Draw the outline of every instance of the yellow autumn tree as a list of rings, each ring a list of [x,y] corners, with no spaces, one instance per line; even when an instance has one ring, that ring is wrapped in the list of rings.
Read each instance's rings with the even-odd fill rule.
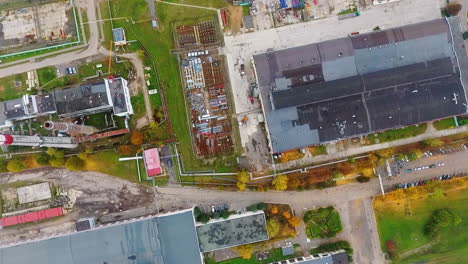
[[[243,259],[250,259],[252,256],[254,248],[252,244],[245,244],[247,245],[243,245],[232,248],[237,252],[238,252]]]
[[[250,176],[248,172],[244,170],[243,170],[237,173],[237,186],[240,191],[244,191],[246,189],[248,181],[249,183],[250,181]]]
[[[299,217],[295,216],[293,217],[288,220],[289,224],[296,228],[299,227],[302,223],[301,219]]]
[[[280,174],[274,179],[272,183],[276,191],[277,190],[286,190],[288,186],[288,177],[286,175]]]

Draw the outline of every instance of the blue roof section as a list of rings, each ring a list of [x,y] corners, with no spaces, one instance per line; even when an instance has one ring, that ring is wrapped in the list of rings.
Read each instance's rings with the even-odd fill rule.
[[[113,30],[113,34],[114,42],[116,42],[125,41],[125,37],[124,30],[123,28],[116,28],[114,29]]]
[[[150,218],[96,228],[86,231],[73,233],[62,236],[20,244],[8,247],[0,248],[0,264],[101,264],[105,263],[112,264],[173,264],[188,263],[201,264],[200,254],[198,249],[192,211],[188,210],[183,212],[165,216]]]
[[[188,211],[188,212],[159,217],[158,220],[158,225],[160,232],[160,236],[159,236],[164,254],[165,262],[167,264],[178,264],[185,263],[202,264],[199,246],[195,224],[192,211]]]

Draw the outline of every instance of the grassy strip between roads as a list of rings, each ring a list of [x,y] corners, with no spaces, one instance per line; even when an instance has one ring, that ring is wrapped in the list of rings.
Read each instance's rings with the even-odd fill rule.
[[[386,203],[383,207],[375,207],[375,212],[379,230],[382,248],[386,250],[389,241],[393,241],[400,255],[410,251],[410,253],[402,258],[394,260],[394,263],[435,263],[452,264],[465,263],[468,252],[468,232],[466,232],[466,226],[468,222],[468,210],[465,209],[468,202],[468,192],[465,190],[449,193],[445,196],[434,195],[424,199],[410,200],[406,199],[396,207]],[[433,239],[429,236],[425,234],[424,229],[432,214],[436,209],[449,209],[458,215],[462,220],[460,225],[441,228],[439,237]]]
[[[114,28],[121,27],[125,29],[127,40],[133,40],[138,39],[155,59],[157,64],[162,87],[165,91],[170,115],[177,141],[180,142],[178,149],[183,156],[184,166],[186,170],[204,170],[231,171],[236,170],[236,155],[230,155],[220,159],[202,160],[196,159],[192,151],[189,126],[186,111],[184,99],[184,93],[180,79],[178,62],[176,57],[171,52],[174,46],[173,26],[176,24],[188,24],[215,18],[217,13],[213,10],[186,7],[160,3],[156,2],[156,7],[160,28],[156,31],[152,26],[151,21],[143,21],[150,19],[150,15],[148,5],[146,0],[118,0],[110,2],[110,8],[112,11],[112,17],[127,17],[138,23],[131,24],[123,20],[117,20],[113,21]],[[226,2],[221,0],[211,1],[176,1],[185,4],[196,4],[202,6],[225,6]],[[108,11],[107,2],[101,3],[101,11],[104,19],[109,16]],[[110,22],[105,23],[107,46],[110,37],[107,33],[110,27]]]

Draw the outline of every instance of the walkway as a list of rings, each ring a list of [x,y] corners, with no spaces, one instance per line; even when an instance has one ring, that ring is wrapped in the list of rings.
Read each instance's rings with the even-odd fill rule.
[[[293,168],[301,167],[309,165],[313,163],[323,163],[332,160],[345,159],[349,157],[366,153],[382,149],[390,148],[414,143],[426,140],[427,139],[443,137],[461,133],[468,132],[468,126],[462,126],[457,128],[441,130],[437,130],[433,128],[432,124],[428,124],[428,128],[426,132],[420,135],[414,137],[377,144],[355,147],[344,150],[337,150],[332,143],[328,147],[328,154],[317,156],[307,155],[303,158],[299,160],[291,161],[287,163],[280,163],[275,165],[277,170],[287,170]]]

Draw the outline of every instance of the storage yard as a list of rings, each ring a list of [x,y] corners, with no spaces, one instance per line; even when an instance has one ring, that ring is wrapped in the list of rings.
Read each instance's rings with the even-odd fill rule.
[[[74,18],[74,9],[70,1],[61,1],[51,3],[41,4],[35,3],[28,7],[4,9],[0,11],[0,54],[8,54],[21,51],[34,49],[61,44],[68,42],[76,35],[76,26]]]
[[[217,55],[217,51],[209,48],[213,45],[219,43],[216,26],[214,21],[203,21],[194,26],[179,26],[176,31],[179,48],[183,50],[179,55],[183,80],[186,89],[189,112],[189,116],[191,120],[193,141],[197,155],[204,157],[233,152],[233,148],[231,132],[232,132],[232,127],[230,119],[228,98],[225,88],[224,68],[222,58]]]

